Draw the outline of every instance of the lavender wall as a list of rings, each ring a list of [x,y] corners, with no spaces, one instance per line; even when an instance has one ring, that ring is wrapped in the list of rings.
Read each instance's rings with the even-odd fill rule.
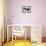
[[[43,37],[46,36],[46,0],[7,0],[7,14],[8,18],[7,16],[8,22],[8,24],[11,24],[11,21],[13,25],[13,23],[16,24],[38,24],[42,25]],[[31,13],[22,13],[22,6],[31,6]],[[10,21],[8,17],[10,17],[11,20]]]

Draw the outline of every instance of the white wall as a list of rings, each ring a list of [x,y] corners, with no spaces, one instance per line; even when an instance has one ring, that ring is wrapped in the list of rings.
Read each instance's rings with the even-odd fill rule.
[[[7,0],[7,7],[8,9],[7,9],[7,15],[8,17],[7,18],[8,18],[8,24],[11,24],[10,21],[8,17],[10,16],[10,18],[12,18],[11,20],[12,20],[12,23],[14,23],[14,24],[39,24],[42,25],[42,30],[43,30],[43,36],[46,36],[46,33],[45,32],[46,32],[46,0]],[[22,13],[22,6],[31,6],[31,13]],[[13,17],[13,18],[12,17]]]

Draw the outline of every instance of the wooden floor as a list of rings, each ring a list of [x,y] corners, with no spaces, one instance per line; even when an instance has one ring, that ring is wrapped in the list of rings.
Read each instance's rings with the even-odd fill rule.
[[[12,41],[14,42],[10,41],[9,42],[4,44],[3,46],[46,46],[46,43],[31,43],[30,41],[18,40],[14,41],[16,40]]]
[[[46,37],[42,37],[42,42],[45,42],[43,43],[31,43],[31,41],[27,40],[28,41],[20,40],[19,40],[14,41],[16,40],[12,41],[14,42],[10,41],[9,42],[4,44],[3,46],[46,46]]]
[[[6,43],[2,46],[31,46],[31,42],[29,41],[20,40],[16,40],[16,41],[11,42],[13,41],[11,41],[7,43]]]

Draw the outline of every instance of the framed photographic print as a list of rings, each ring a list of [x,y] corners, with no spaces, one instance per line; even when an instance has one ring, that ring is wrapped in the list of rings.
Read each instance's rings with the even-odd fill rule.
[[[22,13],[31,13],[31,6],[22,6]]]

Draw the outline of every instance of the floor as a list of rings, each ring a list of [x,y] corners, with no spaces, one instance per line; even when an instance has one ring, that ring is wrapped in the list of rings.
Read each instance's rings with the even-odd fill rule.
[[[6,43],[2,46],[46,46],[46,43],[31,43],[30,41],[18,40],[14,41],[16,40],[12,41],[14,42],[11,41],[7,43]]]
[[[6,46],[28,46],[29,45],[30,46],[31,44],[31,42],[29,41],[20,40],[16,40],[16,41],[11,42],[13,41],[11,41],[3,45]]]

